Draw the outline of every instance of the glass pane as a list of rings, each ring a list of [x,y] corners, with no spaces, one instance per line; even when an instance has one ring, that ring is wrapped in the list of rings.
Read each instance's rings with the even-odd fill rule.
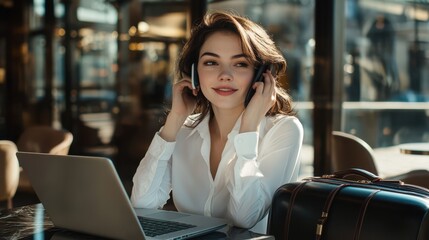
[[[45,15],[45,0],[33,0],[33,7],[30,7],[29,10],[29,25],[31,30],[42,28]]]
[[[171,104],[172,85],[176,63],[176,60],[179,55],[186,37],[187,15],[188,4],[181,2],[169,2],[168,7],[162,2],[158,1],[141,3],[141,16],[136,19],[132,20],[129,30],[130,39],[128,47],[129,53],[129,62],[127,72],[127,86],[121,88],[128,91],[128,102],[121,102],[125,105],[129,105],[125,108],[130,111],[130,114],[135,116],[139,115],[148,116],[153,115],[155,111],[161,115],[164,111],[165,105]],[[160,126],[156,123],[150,130],[151,132],[155,129],[158,130]]]
[[[368,140],[375,147],[392,145],[412,141],[429,141],[428,124],[428,104],[420,104],[429,101],[429,58],[427,54],[429,47],[428,30],[429,22],[427,6],[426,7],[410,3],[348,0],[347,5],[347,26],[346,30],[347,42],[347,62],[345,67],[344,92],[346,101],[360,101],[360,104],[346,103],[344,124],[345,130],[356,134]],[[364,126],[357,116],[370,119]],[[373,130],[366,131],[368,125],[373,127]],[[374,102],[378,103],[362,104],[362,102]],[[374,129],[378,134],[372,134]]]
[[[73,51],[73,62],[76,66],[77,88],[73,94],[76,93],[78,121],[77,124],[77,131],[85,135],[85,138],[77,138],[75,142],[78,147],[77,151],[81,154],[99,154],[106,149],[114,151],[109,145],[113,137],[115,122],[115,117],[117,112],[116,105],[116,83],[118,47],[116,27],[117,16],[117,12],[113,6],[106,1],[100,0],[95,1],[80,1],[77,11],[77,37],[72,38],[72,45],[77,47]]]
[[[106,23],[111,24],[115,24],[118,20],[117,16],[117,12],[115,8],[105,0],[93,0],[91,1],[80,1],[80,4],[77,10],[77,15],[78,21],[87,22]]]
[[[44,35],[36,35],[30,39],[29,50],[31,54],[32,62],[33,64],[29,70],[32,77],[27,83],[27,96],[30,102],[35,104],[44,97],[45,93],[45,51],[46,43]]]
[[[342,130],[356,135],[364,140],[374,148],[394,148],[401,144],[412,142],[429,142],[429,15],[428,4],[420,1],[404,1],[348,0],[346,6],[347,25],[345,29],[346,41],[344,89],[343,104]],[[426,163],[425,167],[429,167]]]
[[[313,175],[312,122],[312,106],[310,94],[313,64],[314,34],[314,1],[255,1],[235,0],[233,1],[222,1],[210,3],[207,7],[211,10],[222,10],[233,11],[249,18],[265,27],[272,36],[277,45],[284,54],[288,65],[285,78],[280,80],[288,90],[295,102],[295,109],[298,113],[298,117],[304,126],[304,143],[301,155],[302,165],[302,175]]]
[[[57,29],[57,33],[54,39],[53,45],[54,53],[54,64],[55,62],[54,71],[53,96],[54,100],[54,112],[53,110],[54,116],[54,125],[60,127],[61,125],[61,114],[65,109],[65,98],[64,93],[65,89],[64,87],[65,83],[64,74],[65,76],[64,66],[65,58],[64,60],[65,54],[65,49],[63,45],[62,46],[63,29]]]
[[[46,60],[46,35],[48,32],[44,31],[44,24],[46,13],[46,0],[33,0],[32,5],[28,8],[29,14],[30,37],[29,42],[29,50],[30,56],[29,60],[28,77],[26,81],[26,95],[31,106],[31,121],[37,121],[43,115],[42,110],[46,105],[44,101],[46,93]],[[64,96],[62,87],[64,82],[64,49],[62,45],[61,39],[65,34],[64,29],[57,28],[53,37],[53,66],[54,76],[52,92],[55,101],[53,102],[54,125],[61,128],[60,121],[60,111],[64,109]],[[54,22],[58,25],[62,25],[62,18],[64,11],[64,4],[59,0],[53,0],[54,6],[55,16],[60,18]]]
[[[110,112],[115,98],[114,88],[115,82],[115,71],[117,47],[116,38],[114,38],[110,32],[105,32],[88,29],[81,29],[80,33],[81,39],[81,57],[79,62],[80,68],[80,84],[81,92],[80,99],[82,103],[80,106],[80,112],[84,113],[99,112]],[[94,100],[97,104],[92,104]]]
[[[0,37],[0,139],[5,139],[6,127],[6,118],[6,87],[6,39],[2,37]]]
[[[171,105],[172,85],[177,59],[185,41],[186,34],[188,1],[171,1],[167,4],[163,1],[132,1],[127,8],[132,9],[132,14],[128,16],[119,34],[121,63],[119,67],[119,93],[118,101],[120,112],[117,117],[117,130],[115,134],[115,141],[118,147],[118,159],[127,159],[120,163],[122,169],[130,169],[129,173],[133,173],[144,155],[154,135],[164,123],[166,110]]]

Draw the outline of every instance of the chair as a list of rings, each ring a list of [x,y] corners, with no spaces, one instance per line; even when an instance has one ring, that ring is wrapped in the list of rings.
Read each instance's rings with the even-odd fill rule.
[[[18,161],[16,156],[17,148],[14,142],[6,140],[0,140],[0,201],[7,201],[7,208],[10,209],[14,206],[12,200],[17,190],[19,179],[20,172],[19,171],[19,166]]]
[[[69,132],[65,130],[59,130],[49,126],[33,126],[27,128],[20,136],[17,142],[17,146],[19,151],[33,152],[48,153],[53,154],[64,155],[68,154],[71,144],[73,140],[73,135]]]
[[[373,149],[363,140],[351,134],[337,131],[332,131],[332,159],[331,165],[334,172],[351,168],[361,168],[377,175],[378,173],[375,163],[375,159]],[[385,177],[384,180],[399,180],[409,184],[413,184],[427,188],[429,188],[429,171],[421,169],[423,170],[415,170],[398,175]]]
[[[19,151],[29,152],[33,152],[46,153],[60,155],[67,155],[73,140],[73,135],[69,131],[56,129],[52,127],[48,126],[34,126],[26,128],[20,136],[17,142],[17,147]],[[21,171],[19,183],[18,190],[23,191],[27,191],[33,192],[33,190],[27,176],[26,177],[25,171]]]

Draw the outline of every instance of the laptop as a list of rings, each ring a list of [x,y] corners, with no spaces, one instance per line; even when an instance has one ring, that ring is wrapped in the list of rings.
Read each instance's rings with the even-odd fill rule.
[[[16,152],[20,164],[26,173],[35,191],[53,223],[57,227],[88,234],[115,239],[185,239],[205,234],[227,226],[227,220],[217,218],[157,209],[149,209],[133,208],[128,196],[110,159],[101,157],[62,155],[55,155],[40,153]],[[178,229],[171,229],[164,221],[174,221],[173,227]],[[155,226],[170,232],[164,233],[156,232]]]

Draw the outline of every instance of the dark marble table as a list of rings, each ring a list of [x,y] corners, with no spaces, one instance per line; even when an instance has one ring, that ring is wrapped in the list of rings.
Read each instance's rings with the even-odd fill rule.
[[[41,204],[36,204],[16,208],[9,210],[4,210],[0,211],[0,240],[32,239],[36,240],[55,239],[103,239],[98,237],[78,233],[55,227]],[[245,229],[230,227],[226,227],[226,228],[194,239],[210,240],[219,239],[275,239],[271,236],[265,236],[254,233]]]

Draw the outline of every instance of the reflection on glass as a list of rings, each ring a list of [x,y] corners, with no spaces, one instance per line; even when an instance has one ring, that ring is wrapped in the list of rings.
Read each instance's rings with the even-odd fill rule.
[[[32,81],[28,81],[27,85],[28,87],[28,96],[31,102],[35,104],[45,96],[44,87],[45,89],[45,59],[46,53],[45,55],[46,41],[44,35],[36,35],[30,39],[29,50],[30,54],[29,57],[29,62],[33,65],[30,69],[29,75],[32,76]]]
[[[79,21],[88,22],[115,24],[118,21],[116,9],[110,4],[104,0],[93,0],[91,1],[80,1],[80,4],[77,10],[77,17]]]
[[[41,240],[45,239],[44,236],[44,219],[45,221],[44,214],[44,210],[42,205],[40,205],[42,204],[36,205],[34,220],[34,231],[35,235],[34,236],[34,240]]]
[[[6,53],[5,55],[6,49],[6,42],[5,38],[0,38],[0,138],[3,139],[7,139],[5,138],[6,126],[6,77]]]
[[[347,25],[346,30],[346,41],[344,91],[344,100],[356,102],[378,102],[365,104],[353,103],[344,103],[343,130],[354,134],[364,139],[373,147],[391,146],[407,142],[414,142],[429,141],[429,81],[429,57],[426,53],[429,48],[429,16],[426,4],[415,1],[403,2],[348,0],[346,6]]]
[[[115,80],[117,68],[117,39],[115,34],[112,34],[114,27],[112,24],[111,28],[112,32],[104,31],[93,28],[81,28],[78,32],[79,50],[80,56],[78,63],[79,67],[79,80],[80,88],[78,93],[79,109],[79,113],[112,113],[116,99],[115,86]]]

